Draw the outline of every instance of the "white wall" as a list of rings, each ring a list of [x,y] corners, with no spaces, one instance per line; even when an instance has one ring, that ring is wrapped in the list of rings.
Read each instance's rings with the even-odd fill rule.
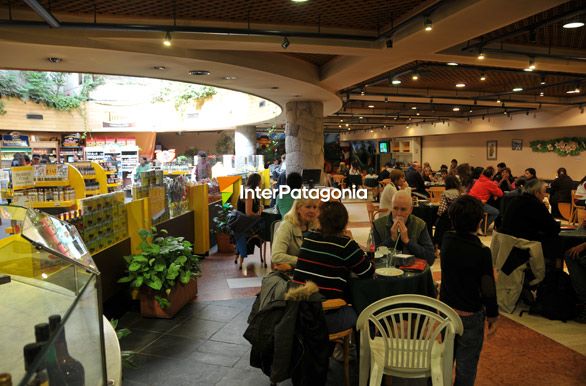
[[[521,175],[526,168],[531,167],[535,168],[539,177],[546,179],[554,179],[557,168],[566,167],[569,176],[576,180],[580,180],[586,173],[586,152],[578,156],[570,156],[562,157],[553,152],[547,153],[533,152],[528,143],[533,140],[547,140],[561,137],[586,136],[586,128],[580,128],[554,128],[476,133],[467,133],[426,136],[422,138],[422,158],[424,162],[430,162],[432,168],[437,169],[443,164],[449,165],[451,159],[455,158],[460,163],[468,162],[473,166],[486,166],[491,165],[495,166],[499,162],[505,162],[511,169],[515,176]],[[490,161],[486,159],[486,144],[487,140],[497,140],[497,161]],[[512,151],[511,144],[512,139],[523,139],[523,151]]]

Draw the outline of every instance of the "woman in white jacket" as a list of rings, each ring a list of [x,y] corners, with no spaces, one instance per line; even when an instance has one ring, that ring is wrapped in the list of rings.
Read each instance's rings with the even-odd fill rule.
[[[380,199],[380,209],[390,209],[391,207],[392,199],[395,193],[399,190],[404,190],[411,194],[411,189],[406,181],[404,172],[397,169],[393,169],[390,173],[390,182],[386,185],[381,194]]]
[[[273,268],[282,271],[288,271],[294,268],[297,262],[300,247],[303,241],[303,234],[308,231],[317,228],[317,220],[320,202],[319,200],[305,199],[296,199],[290,211],[285,215],[273,237],[272,246],[272,260]]]

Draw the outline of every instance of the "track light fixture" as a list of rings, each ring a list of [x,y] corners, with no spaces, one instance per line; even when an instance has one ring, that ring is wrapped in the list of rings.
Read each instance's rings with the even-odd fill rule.
[[[426,32],[432,31],[433,27],[432,28],[432,23],[431,19],[430,19],[426,17],[424,20],[424,28]]]
[[[480,77],[480,81],[485,81],[487,77],[485,73],[481,73]]]
[[[163,40],[163,45],[166,47],[170,47],[172,44],[171,40],[172,40],[171,34],[170,31],[167,31]]]
[[[524,71],[529,72],[535,71],[536,67],[534,58],[530,58],[529,61],[528,67],[524,69]]]
[[[479,53],[477,59],[480,60],[484,60],[485,58],[485,54],[483,48],[480,48]]]
[[[281,46],[283,49],[287,49],[290,44],[290,43],[287,37],[285,36],[282,41]]]
[[[393,41],[392,39],[388,39],[387,41],[386,39],[386,47],[388,48],[392,48],[393,46]]]
[[[545,75],[542,75],[540,81],[540,85],[545,85],[546,83],[546,79]]]
[[[415,72],[412,75],[412,80],[416,81],[417,80],[419,79],[419,73]]]

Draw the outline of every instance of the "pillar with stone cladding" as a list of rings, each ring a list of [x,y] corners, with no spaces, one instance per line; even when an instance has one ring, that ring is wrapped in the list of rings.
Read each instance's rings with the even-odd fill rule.
[[[256,154],[256,126],[240,126],[236,127],[234,140],[235,146],[235,156],[250,156]]]
[[[301,174],[303,169],[318,169],[323,170],[324,162],[324,151],[323,106],[322,102],[306,101],[299,101],[286,103],[286,123],[285,130],[286,166],[287,174],[293,172],[297,172]],[[324,176],[322,172],[322,181]]]

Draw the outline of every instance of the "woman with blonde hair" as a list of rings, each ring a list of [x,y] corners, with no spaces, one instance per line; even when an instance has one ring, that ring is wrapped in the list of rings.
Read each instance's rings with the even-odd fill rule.
[[[285,271],[293,269],[297,263],[297,258],[303,239],[304,232],[318,228],[318,223],[317,218],[319,210],[320,201],[315,199],[296,199],[292,207],[284,217],[273,237],[272,246],[272,263],[275,269]]]

